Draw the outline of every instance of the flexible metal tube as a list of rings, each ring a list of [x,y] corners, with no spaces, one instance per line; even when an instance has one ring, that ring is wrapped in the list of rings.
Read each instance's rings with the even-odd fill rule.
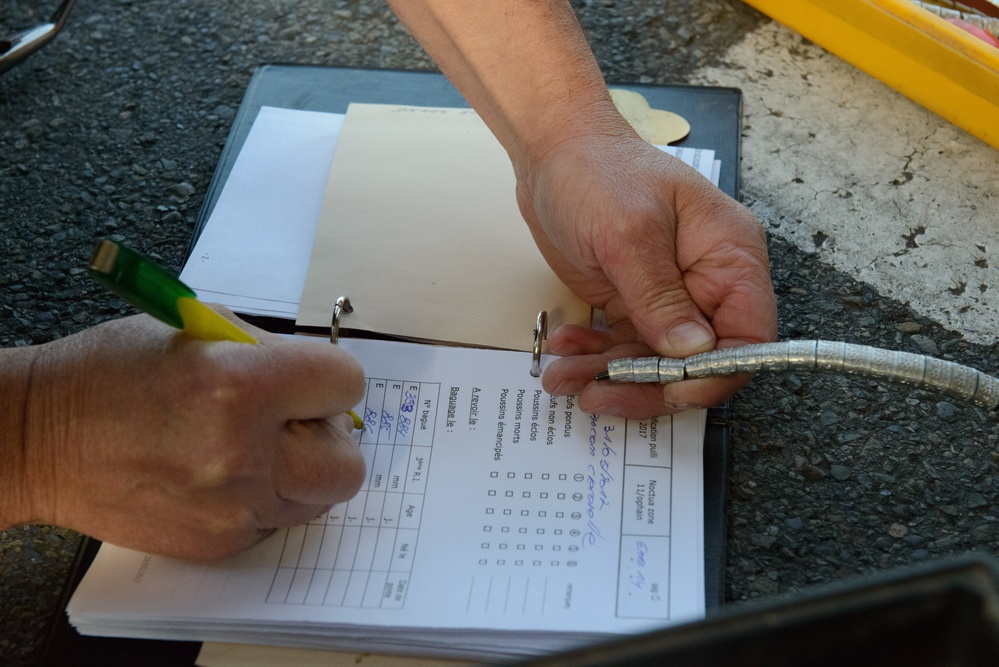
[[[999,406],[999,379],[963,365],[929,356],[836,341],[808,340],[768,343],[721,349],[681,359],[654,357],[617,359],[609,362],[607,372],[596,376],[618,382],[644,382],[667,383],[688,379],[713,377],[742,373],[796,371],[810,371],[840,373],[919,387],[994,410]]]

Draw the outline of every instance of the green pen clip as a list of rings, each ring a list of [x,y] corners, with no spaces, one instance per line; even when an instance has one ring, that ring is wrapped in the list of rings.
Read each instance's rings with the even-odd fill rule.
[[[90,275],[99,283],[143,311],[178,329],[184,329],[185,323],[176,305],[179,297],[196,298],[194,291],[153,262],[126,247],[109,240],[102,240],[95,249],[88,267]]]

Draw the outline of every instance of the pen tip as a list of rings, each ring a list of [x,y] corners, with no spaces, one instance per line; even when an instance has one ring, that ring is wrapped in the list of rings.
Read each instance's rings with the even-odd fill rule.
[[[595,380],[604,380],[609,379],[610,375],[607,371],[604,371],[597,373],[594,377]]]

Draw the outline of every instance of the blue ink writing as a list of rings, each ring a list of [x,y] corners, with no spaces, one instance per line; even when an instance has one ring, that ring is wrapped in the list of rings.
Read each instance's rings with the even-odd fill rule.
[[[613,445],[614,425],[603,426],[602,439],[598,427],[599,415],[590,415],[589,451],[593,460],[588,466],[586,478],[587,489],[586,504],[587,528],[581,537],[583,546],[591,546],[604,538],[598,522],[601,513],[611,506],[611,495],[608,488],[614,481],[610,457],[617,457]]]

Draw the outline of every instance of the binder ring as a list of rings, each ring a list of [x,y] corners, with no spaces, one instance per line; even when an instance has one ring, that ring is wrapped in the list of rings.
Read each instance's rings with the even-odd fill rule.
[[[331,344],[338,344],[340,326],[341,322],[341,318],[343,314],[349,314],[353,312],[353,308],[348,297],[342,295],[336,301],[333,309],[330,338]]]
[[[536,326],[534,332],[534,338],[531,373],[532,377],[539,377],[541,374],[541,357],[543,341],[547,338],[547,312],[543,310],[538,313]]]

